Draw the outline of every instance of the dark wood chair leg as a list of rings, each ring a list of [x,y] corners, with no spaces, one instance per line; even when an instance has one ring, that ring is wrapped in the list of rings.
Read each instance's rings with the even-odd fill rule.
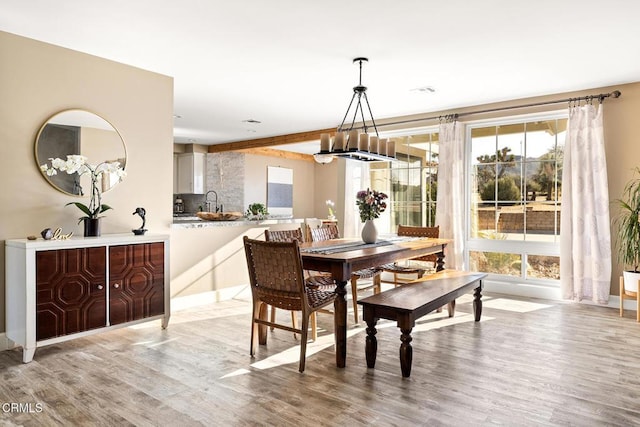
[[[261,324],[258,326],[258,330],[259,344],[262,345],[266,345],[267,341],[267,326]],[[267,304],[260,302],[259,314],[259,318],[263,320],[267,320]]]

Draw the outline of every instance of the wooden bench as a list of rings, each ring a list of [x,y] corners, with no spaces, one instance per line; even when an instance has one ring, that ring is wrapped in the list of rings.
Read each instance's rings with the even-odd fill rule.
[[[377,354],[376,323],[380,319],[396,320],[401,331],[400,362],[403,377],[410,377],[412,359],[411,332],[417,319],[448,303],[450,318],[454,315],[456,298],[473,290],[474,294],[473,308],[475,321],[480,321],[482,309],[481,294],[483,285],[482,280],[488,275],[484,273],[465,272],[450,270],[444,270],[408,284],[373,295],[358,301],[363,307],[363,318],[367,324],[366,351],[366,359],[368,368],[374,368]]]

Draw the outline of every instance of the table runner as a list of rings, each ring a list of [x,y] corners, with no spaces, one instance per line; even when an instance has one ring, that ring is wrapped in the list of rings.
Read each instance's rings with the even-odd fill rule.
[[[399,236],[382,239],[374,243],[355,242],[343,243],[339,243],[334,245],[330,245],[317,248],[301,248],[300,251],[304,253],[323,254],[325,255],[362,249],[374,247],[391,245],[395,242],[402,241],[409,241],[421,239],[422,238]]]

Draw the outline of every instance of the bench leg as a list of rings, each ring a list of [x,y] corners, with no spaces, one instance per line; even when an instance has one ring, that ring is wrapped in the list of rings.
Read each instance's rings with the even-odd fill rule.
[[[366,320],[367,325],[366,332],[367,334],[365,346],[365,350],[367,366],[369,368],[374,368],[376,359],[377,349],[377,339],[375,336],[377,332],[375,326],[377,322],[377,318],[372,320]]]
[[[450,318],[454,317],[455,314],[456,300],[452,300],[454,301],[449,302],[447,306],[448,313],[448,317]]]
[[[411,334],[412,328],[407,329],[401,329],[401,339],[400,337],[402,343],[400,347],[400,360],[402,375],[404,377],[408,377],[410,376],[412,361],[412,348],[411,344],[412,339]]]
[[[474,291],[474,296],[473,307],[474,317],[476,322],[480,321],[482,312],[482,303],[481,299],[482,295],[481,296],[482,286],[482,282],[480,282],[480,284]]]

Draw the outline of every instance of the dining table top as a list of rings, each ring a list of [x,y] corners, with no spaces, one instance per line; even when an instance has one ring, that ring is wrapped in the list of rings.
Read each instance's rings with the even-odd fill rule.
[[[314,242],[307,242],[300,244],[300,248],[304,267],[311,270],[331,272],[337,281],[347,281],[352,271],[373,267],[403,259],[413,258],[430,254],[442,252],[447,244],[453,240],[438,238],[421,238],[390,235],[380,238],[375,244],[368,244],[357,238],[343,238]]]

